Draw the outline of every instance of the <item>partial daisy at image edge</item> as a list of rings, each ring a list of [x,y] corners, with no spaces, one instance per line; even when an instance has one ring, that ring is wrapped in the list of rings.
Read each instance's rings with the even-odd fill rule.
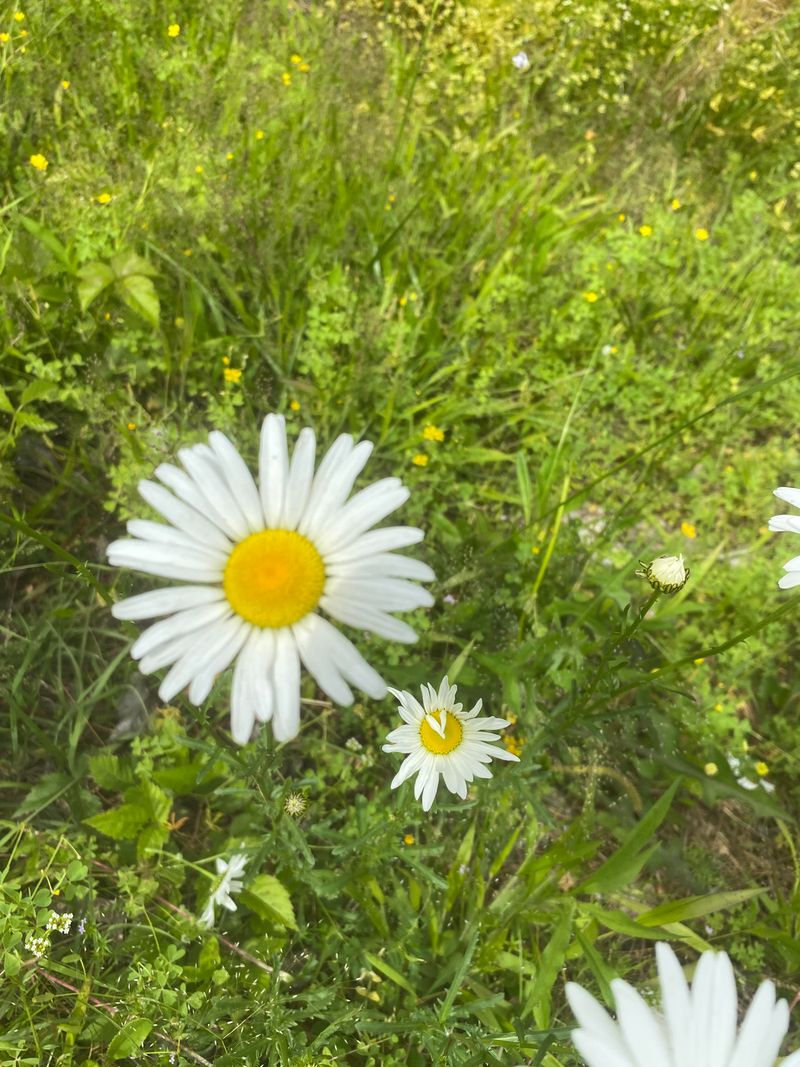
[[[457,688],[445,676],[437,692],[430,683],[421,685],[422,705],[409,691],[388,690],[399,702],[398,710],[404,724],[389,733],[382,751],[389,753],[401,753],[406,756],[390,785],[393,790],[415,774],[414,797],[422,802],[423,810],[429,811],[435,799],[440,779],[448,790],[462,799],[466,798],[468,785],[476,778],[492,778],[492,773],[487,766],[494,758],[519,763],[518,756],[494,744],[500,737],[499,731],[512,724],[509,720],[490,716],[478,718],[483,703],[480,698],[469,712],[464,712],[462,703],[455,703]]]
[[[115,541],[106,549],[109,563],[184,584],[153,590],[117,602],[111,610],[116,619],[138,621],[162,617],[136,639],[130,651],[143,675],[169,668],[157,691],[166,704],[187,687],[189,701],[197,707],[206,701],[219,674],[234,663],[231,691],[231,733],[238,744],[248,743],[256,722],[270,723],[277,742],[291,740],[300,730],[300,664],[334,703],[345,706],[354,702],[352,684],[375,700],[386,696],[386,682],[339,629],[317,612],[319,608],[337,622],[398,642],[416,643],[417,632],[391,613],[432,606],[435,598],[417,583],[436,580],[428,564],[395,551],[423,541],[424,531],[412,526],[373,527],[408,500],[410,492],[397,477],[384,478],[349,496],[374,447],[370,441],[355,442],[349,433],[338,436],[315,469],[316,436],[310,427],[301,430],[290,459],[284,416],[268,414],[261,426],[258,485],[232,442],[220,431],[211,431],[207,442],[178,450],[181,467],[162,462],[154,471],[158,481],[144,480],[138,485],[141,496],[167,523],[135,518],[127,523],[129,539]]]
[[[565,991],[570,1007],[580,1027],[571,1033],[572,1042],[588,1067],[777,1067],[776,1060],[789,1025],[789,1008],[786,1000],[777,1000],[773,981],[762,981],[737,1032],[738,1008],[736,978],[727,953],[707,951],[699,958],[691,985],[686,980],[681,964],[671,946],[661,941],[655,945],[661,998],[660,1007],[654,1010],[628,982],[615,978],[611,983],[617,1014],[615,1021],[592,995],[577,983],[567,982]],[[780,1062],[780,1067],[800,1067],[800,1050]]]

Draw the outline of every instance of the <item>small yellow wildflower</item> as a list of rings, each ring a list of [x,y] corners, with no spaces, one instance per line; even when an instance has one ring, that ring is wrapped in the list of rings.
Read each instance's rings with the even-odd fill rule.
[[[20,32],[19,36],[22,38],[26,38],[28,35],[28,31],[25,29],[21,29]],[[22,48],[21,51],[25,53],[26,48]]]
[[[181,31],[180,24],[174,23],[168,26],[167,32],[170,38],[174,38],[178,37]]]
[[[306,73],[310,71],[310,67],[308,63],[302,63],[298,66],[298,70],[303,73]]]
[[[24,21],[26,17],[22,11],[16,11],[13,16],[15,21],[20,22]]]
[[[200,174],[202,174],[204,170],[203,166],[198,164],[195,168],[195,173]]]
[[[264,131],[260,129],[257,129],[255,133],[255,139],[258,140],[262,140],[264,137]]]
[[[716,703],[713,709],[717,712],[721,712],[724,710],[724,706],[720,703]]]
[[[762,761],[756,762],[755,769],[759,776],[766,776],[769,772],[769,768],[767,764]]]
[[[436,441],[440,442],[444,440],[445,432],[433,424],[428,424],[424,427],[422,436],[425,440]]]
[[[749,180],[752,181],[756,181],[758,177],[758,172],[755,170],[751,170],[748,175]]]
[[[405,307],[408,301],[407,297],[405,294],[400,297],[398,302],[401,307]],[[387,210],[389,209],[387,205]]]
[[[693,661],[695,665],[700,665],[704,663],[705,661],[705,657],[699,657],[694,659],[694,661]]]
[[[617,217],[619,222],[622,222],[626,221],[626,214],[622,213],[619,213]]]
[[[403,843],[408,846],[415,844],[415,839],[413,835],[408,832],[403,838]]]
[[[229,366],[231,359],[230,361],[230,356],[226,355],[222,357],[222,362],[224,366]]]
[[[390,203],[394,203],[396,200],[396,194],[391,193],[387,195],[387,199]]]
[[[718,766],[713,762],[708,762],[704,767],[705,774],[709,776],[715,776],[718,772]]]
[[[110,321],[111,317],[110,313],[105,311],[104,315],[104,319],[106,322]]]
[[[679,199],[675,198],[671,202],[671,208],[674,212],[681,208],[681,203]]]
[[[67,79],[63,79],[61,82],[61,88],[65,91],[69,89],[70,87],[71,82]]]
[[[234,158],[234,153],[230,152],[229,151],[226,155],[226,160],[231,162]]]
[[[226,382],[231,383],[239,383],[242,376],[242,371],[241,369],[226,367],[224,371],[224,377]]]
[[[415,291],[411,291],[409,295],[409,300],[414,303],[417,299],[417,295]]]
[[[137,428],[137,423],[131,421],[127,423],[127,427],[128,431],[135,431]]]
[[[294,65],[298,65],[302,63],[302,57],[297,54],[293,54],[290,58],[290,62]]]
[[[4,31],[0,33],[0,43],[4,44],[10,42],[10,34]]]
[[[45,171],[49,165],[48,161],[44,155],[38,153],[31,156],[29,160],[30,165],[40,171]]]
[[[293,399],[290,403],[290,409],[295,412],[300,410],[301,406],[299,402]]]
[[[103,205],[110,203],[112,199],[112,195],[105,191],[96,197],[97,202]]]
[[[702,241],[706,241],[709,237],[709,233],[707,229],[700,227],[695,230],[695,236],[697,240]]]
[[[644,237],[648,237],[652,235],[653,231],[652,227],[648,224],[644,224],[639,227],[639,231],[640,235]]]
[[[531,547],[531,553],[532,555],[536,555],[540,554],[541,550],[541,547],[537,545]]]
[[[691,539],[696,538],[697,534],[696,527],[691,523],[684,521],[681,524],[681,531],[683,535]]]
[[[590,303],[595,303],[599,298],[597,293],[593,291],[587,291],[582,294],[585,300]]]
[[[291,73],[285,71],[281,76],[281,80],[285,86],[289,86],[291,83]]]
[[[412,461],[415,465],[422,467],[426,466],[429,462],[429,458],[426,454],[422,453],[418,453],[413,456]]]
[[[182,250],[182,254],[187,257],[191,257],[193,255],[193,251],[191,248],[187,248]]]
[[[182,316],[177,316],[174,320],[174,324],[176,328],[181,329],[185,326],[185,321]]]

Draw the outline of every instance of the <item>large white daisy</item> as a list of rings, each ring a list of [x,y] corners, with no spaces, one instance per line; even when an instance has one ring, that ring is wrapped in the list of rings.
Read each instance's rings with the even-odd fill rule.
[[[800,533],[800,515],[788,514],[783,514],[771,517],[768,524],[771,531]],[[787,573],[781,576],[778,582],[779,587],[783,589],[791,588],[800,584],[800,555],[791,559],[784,565],[784,569]],[[774,490],[774,495],[783,501],[795,507],[800,508],[800,489],[789,487],[780,487]]]
[[[492,774],[485,765],[495,758],[519,762],[517,756],[491,743],[498,740],[500,736],[496,731],[510,725],[508,720],[495,717],[478,718],[483,702],[480,698],[469,712],[464,712],[462,703],[454,703],[457,689],[445,676],[437,692],[430,684],[421,686],[422,706],[408,691],[388,690],[400,701],[398,710],[405,724],[390,733],[382,751],[406,753],[406,757],[390,786],[394,789],[416,773],[415,799],[422,797],[423,810],[430,810],[437,792],[440,775],[448,790],[464,799],[467,794],[467,786],[475,777],[491,778]]]
[[[615,1022],[589,993],[575,983],[567,983],[566,994],[580,1028],[572,1032],[572,1040],[588,1067],[773,1067],[789,1023],[789,1010],[785,1000],[776,1001],[774,984],[768,980],[760,985],[737,1034],[737,989],[732,965],[726,953],[707,952],[700,956],[690,988],[675,953],[666,943],[658,943],[656,949],[661,995],[661,1013],[652,1009],[632,986],[618,978],[611,983],[618,1017]],[[781,1062],[781,1067],[800,1067],[800,1050]]]
[[[127,523],[132,539],[113,542],[108,549],[108,562],[188,584],[159,589],[118,602],[111,610],[117,619],[138,620],[168,616],[146,629],[131,648],[143,674],[169,667],[158,693],[166,703],[188,686],[188,700],[199,706],[209,695],[217,675],[235,661],[231,699],[231,731],[239,745],[249,741],[255,721],[270,722],[276,739],[284,742],[299,733],[300,661],[325,693],[340,706],[353,702],[351,683],[376,700],[386,695],[386,683],[339,630],[318,613],[319,608],[340,622],[399,642],[416,642],[415,630],[389,613],[433,604],[432,594],[413,582],[435,579],[429,565],[391,551],[422,541],[423,531],[413,526],[372,527],[409,499],[409,491],[397,477],[383,478],[347,499],[374,446],[344,433],[332,444],[315,473],[315,432],[302,429],[290,460],[283,416],[271,414],[262,422],[258,487],[234,445],[222,432],[211,432],[208,442],[178,451],[184,469],[164,463],[154,471],[161,484],[147,480],[140,482],[139,493],[170,525],[137,519]]]

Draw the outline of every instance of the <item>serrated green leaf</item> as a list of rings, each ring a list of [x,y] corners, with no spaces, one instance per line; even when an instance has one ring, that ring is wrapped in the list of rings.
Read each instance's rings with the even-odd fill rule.
[[[131,250],[126,250],[113,256],[109,264],[117,279],[123,279],[134,275],[157,276],[157,271],[148,261]]]
[[[57,386],[52,382],[40,380],[36,380],[29,383],[24,389],[20,399],[20,407],[39,399],[52,395]]]
[[[700,917],[735,906],[764,893],[764,888],[750,889],[722,892],[690,897],[662,904],[638,916],[636,922],[645,926],[663,925]]]
[[[262,874],[257,876],[241,894],[241,899],[250,909],[263,918],[276,922],[291,929],[296,930],[297,926],[293,908],[288,891],[277,878],[268,874]]]
[[[110,1060],[119,1060],[130,1056],[138,1050],[152,1030],[154,1024],[145,1018],[137,1018],[126,1023],[108,1045],[107,1055]]]
[[[135,839],[142,828],[148,821],[148,814],[141,805],[125,803],[117,807],[84,820],[85,824],[111,838],[115,840],[131,841]]]
[[[145,779],[125,791],[124,796],[126,803],[136,805],[144,811],[147,820],[157,825],[164,824],[170,811],[171,802],[169,797],[155,782]]]
[[[133,783],[134,779],[132,769],[121,761],[119,757],[111,753],[103,752],[89,756],[89,771],[93,779],[101,789],[118,792],[122,791]]]
[[[650,843],[655,832],[667,815],[676,791],[681,781],[677,778],[672,784],[625,838],[620,848],[591,875],[573,891],[577,893],[608,893],[629,885],[634,881],[647,861],[660,845]]]
[[[157,327],[159,323],[160,302],[153,283],[150,278],[142,274],[133,274],[117,281],[116,289],[127,306],[151,325]]]
[[[81,310],[85,311],[98,295],[115,281],[115,275],[109,266],[99,261],[95,261],[81,267],[78,272],[78,294]]]
[[[18,411],[16,415],[16,422],[19,427],[25,427],[38,432],[47,432],[56,428],[57,424],[51,421],[45,419],[31,412],[23,411]]]
[[[22,818],[37,810],[43,810],[57,797],[63,793],[73,784],[74,780],[71,776],[63,772],[53,772],[41,778],[26,795],[14,813],[14,818]]]

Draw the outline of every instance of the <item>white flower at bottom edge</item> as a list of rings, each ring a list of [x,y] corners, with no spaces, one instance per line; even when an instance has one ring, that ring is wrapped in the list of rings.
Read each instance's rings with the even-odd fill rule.
[[[501,736],[494,731],[510,726],[509,720],[495,717],[478,718],[482,705],[481,698],[468,713],[462,711],[463,705],[454,703],[457,687],[451,686],[446,675],[437,692],[430,684],[421,686],[422,707],[410,692],[388,689],[400,701],[399,712],[405,724],[391,732],[382,751],[408,754],[390,785],[394,789],[416,773],[415,799],[422,797],[423,810],[430,810],[437,792],[440,775],[448,790],[464,799],[467,794],[467,786],[475,777],[491,778],[492,774],[485,766],[494,758],[519,762],[518,757],[491,743]]]
[[[215,862],[217,874],[221,879],[210,895],[199,921],[204,925],[210,927],[214,921],[214,911],[215,905],[219,905],[230,911],[238,910],[232,898],[232,894],[238,894],[243,886],[242,876],[247,864],[247,857],[242,854],[234,854],[228,864],[218,857]]]
[[[596,1000],[579,985],[567,982],[566,997],[581,1028],[572,1032],[572,1041],[588,1067],[773,1067],[789,1023],[789,1010],[785,1000],[776,1001],[774,984],[768,980],[762,982],[751,1003],[737,1036],[737,996],[735,975],[726,953],[705,952],[699,959],[691,986],[686,982],[681,964],[668,944],[658,942],[656,949],[661,996],[661,1013],[652,1009],[632,986],[618,978],[611,983],[618,1017],[614,1022]],[[800,1067],[800,1050],[781,1062],[781,1067]]]
[[[768,524],[769,530],[775,532],[787,532],[800,533],[800,516],[791,514],[783,514],[771,517]],[[786,572],[778,581],[779,588],[788,589],[800,584],[800,556],[796,556],[783,565]],[[774,496],[800,509],[800,489],[791,487],[780,487],[774,490]]]

